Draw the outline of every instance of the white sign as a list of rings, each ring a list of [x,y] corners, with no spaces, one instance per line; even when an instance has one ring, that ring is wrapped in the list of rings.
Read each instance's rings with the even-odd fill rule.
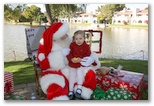
[[[28,57],[33,60],[36,61],[35,58],[37,54],[38,49],[40,42],[39,44],[41,37],[42,39],[42,35],[43,33],[46,29],[47,28],[43,26],[43,27],[29,28],[25,28],[27,46]]]
[[[25,29],[27,40],[28,40],[27,43],[30,43],[28,45],[32,51],[35,50],[37,50],[39,45],[39,42],[41,38],[44,31],[45,31],[45,27],[38,27],[36,28],[27,28]]]

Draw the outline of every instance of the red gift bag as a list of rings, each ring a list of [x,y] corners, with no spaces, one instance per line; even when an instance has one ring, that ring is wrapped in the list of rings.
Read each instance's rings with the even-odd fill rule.
[[[4,72],[4,94],[8,94],[14,92],[14,86],[13,77],[13,73],[11,72]]]

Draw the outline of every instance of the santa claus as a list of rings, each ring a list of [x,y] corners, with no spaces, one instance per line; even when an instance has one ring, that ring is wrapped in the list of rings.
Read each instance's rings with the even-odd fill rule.
[[[67,55],[69,54],[69,46],[71,42],[71,37],[67,35],[68,29],[69,31],[69,27],[68,23],[62,22],[58,22],[53,24],[49,27],[49,28],[45,30],[40,41],[40,46],[39,44],[37,59],[41,69],[42,69],[42,76],[40,80],[40,84],[43,92],[47,95],[47,100],[69,100],[68,95],[68,85],[69,69],[68,62],[66,56]],[[84,99],[90,99],[91,93],[92,95],[94,88],[95,90],[96,84],[95,71],[98,67],[99,69],[100,64],[96,54],[92,52],[91,56],[87,57],[85,57],[81,63],[82,65],[87,66],[89,66],[84,70],[84,82],[83,84],[81,97]],[[76,91],[77,86],[74,86],[74,91]]]

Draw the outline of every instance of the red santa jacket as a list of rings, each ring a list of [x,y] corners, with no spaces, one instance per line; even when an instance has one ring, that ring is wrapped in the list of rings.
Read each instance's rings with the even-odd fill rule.
[[[86,44],[85,40],[84,43],[82,45],[78,45],[74,42],[73,41],[70,45],[70,52],[68,56],[67,54],[67,58],[69,62],[69,66],[75,68],[77,68],[81,66],[81,64],[79,63],[74,63],[70,60],[73,58],[81,58],[86,57],[91,55],[90,46],[87,44]]]

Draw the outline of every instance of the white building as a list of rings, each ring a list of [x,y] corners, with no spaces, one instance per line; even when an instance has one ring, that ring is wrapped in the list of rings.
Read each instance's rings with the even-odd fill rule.
[[[76,13],[76,15],[72,18],[70,18],[70,23],[91,23],[89,24],[93,23],[97,23],[97,18],[96,14],[90,13]],[[59,18],[58,20],[62,22],[65,21],[63,22],[68,22],[68,18]]]
[[[115,12],[113,17],[112,18],[112,24],[124,24],[125,23],[133,25],[147,25],[148,23],[148,10],[141,10],[137,8],[136,9],[132,11],[133,10],[128,10],[124,8],[122,11],[116,12]]]

